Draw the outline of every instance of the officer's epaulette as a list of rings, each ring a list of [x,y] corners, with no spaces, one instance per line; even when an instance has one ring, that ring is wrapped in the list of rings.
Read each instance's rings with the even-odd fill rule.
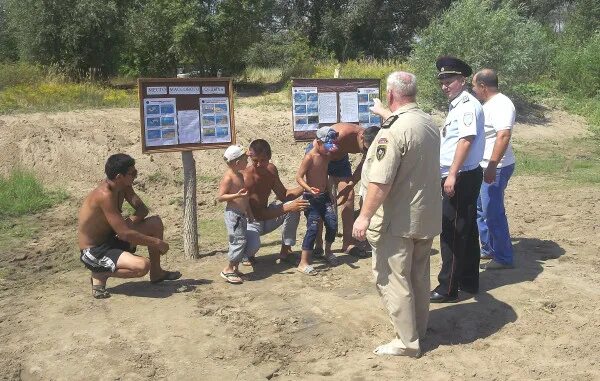
[[[463,95],[462,102],[465,103],[469,102],[470,99],[469,98],[466,94],[464,97]]]
[[[385,129],[390,128],[390,126],[400,117],[397,115],[392,115],[389,117],[382,123],[381,128]]]

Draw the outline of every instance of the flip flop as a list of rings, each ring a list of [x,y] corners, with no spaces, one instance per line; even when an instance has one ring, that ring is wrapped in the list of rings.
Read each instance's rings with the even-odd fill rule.
[[[304,269],[297,268],[296,270],[301,273],[306,275],[313,276],[317,275],[318,271],[311,265],[307,265]]]
[[[230,272],[226,273],[222,272],[221,271],[220,276],[224,279],[229,283],[234,284],[241,284],[244,282],[243,281],[240,276],[239,276],[234,272]]]
[[[151,283],[154,284],[162,282],[166,280],[171,281],[179,279],[182,275],[179,271],[167,271],[165,270],[162,277],[158,279],[154,280],[151,280]]]

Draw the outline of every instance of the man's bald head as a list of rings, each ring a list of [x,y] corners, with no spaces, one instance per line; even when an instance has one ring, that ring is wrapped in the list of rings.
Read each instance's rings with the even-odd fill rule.
[[[417,93],[416,78],[414,74],[400,71],[397,71],[390,74],[387,79],[387,90],[392,92],[396,95],[402,97],[406,97],[415,98]]]
[[[492,69],[486,69],[479,70],[474,77],[474,81],[479,84],[484,85],[491,89],[498,89],[498,76],[496,71]]]

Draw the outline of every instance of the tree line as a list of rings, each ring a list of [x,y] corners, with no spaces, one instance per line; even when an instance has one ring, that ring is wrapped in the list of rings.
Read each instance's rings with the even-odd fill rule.
[[[516,75],[522,70],[557,70],[558,64],[569,66],[569,57],[588,54],[593,58],[599,48],[592,45],[599,42],[600,4],[597,0],[436,0],[425,1],[403,0],[103,0],[0,0],[0,61],[18,61],[57,67],[72,77],[125,75],[130,76],[173,76],[179,67],[205,75],[215,75],[218,69],[227,75],[237,74],[247,66],[280,67],[294,75],[306,71],[306,65],[321,58],[342,62],[352,59],[410,59],[416,67],[442,53],[454,53],[482,64],[494,64],[497,59],[505,69]],[[574,72],[582,68],[570,67]]]

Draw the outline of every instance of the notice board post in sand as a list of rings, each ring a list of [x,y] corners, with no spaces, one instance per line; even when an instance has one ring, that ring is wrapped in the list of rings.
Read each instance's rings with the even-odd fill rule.
[[[192,151],[206,149],[223,148],[235,143],[235,128],[233,114],[233,93],[232,80],[228,78],[139,78],[138,83],[140,111],[142,150],[145,154],[160,152],[181,152],[184,172],[184,221],[183,228],[184,250],[186,257],[195,258],[199,257],[196,200],[196,166]]]

